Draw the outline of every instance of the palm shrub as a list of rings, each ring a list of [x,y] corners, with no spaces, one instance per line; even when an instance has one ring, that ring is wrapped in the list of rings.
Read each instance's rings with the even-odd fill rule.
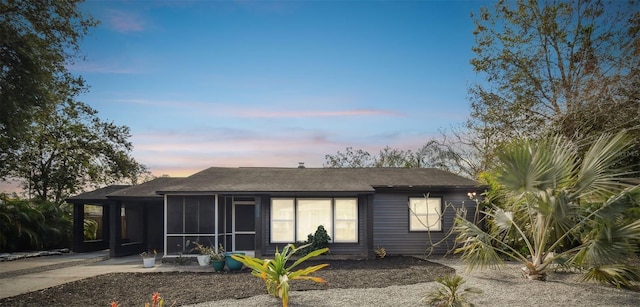
[[[640,240],[640,220],[625,219],[625,212],[640,205],[640,185],[631,184],[623,178],[631,174],[625,170],[616,166],[631,145],[624,131],[615,135],[603,135],[589,148],[584,157],[579,157],[575,145],[560,136],[538,141],[523,140],[517,141],[500,154],[498,164],[493,172],[499,185],[495,192],[504,202],[501,207],[493,204],[484,212],[487,226],[485,230],[460,217],[456,217],[457,242],[462,245],[456,250],[462,257],[469,269],[502,263],[502,256],[524,263],[524,274],[531,279],[544,280],[553,263],[558,262],[584,270],[583,280],[594,280],[611,283],[617,286],[632,287],[640,278],[640,268],[627,263],[630,256],[637,251]],[[514,238],[527,248],[513,247]]]
[[[70,246],[72,234],[72,214],[69,208],[64,205],[46,201],[21,199],[16,197],[10,197],[5,194],[0,194],[0,251],[6,252],[58,248]]]
[[[31,250],[40,246],[42,242],[39,230],[40,226],[45,224],[45,218],[41,211],[36,208],[30,201],[9,197],[5,194],[0,194],[0,251],[7,252],[26,250]]]
[[[319,277],[309,276],[309,274],[313,273],[329,265],[330,264],[321,264],[293,271],[293,269],[308,259],[327,252],[329,248],[324,248],[313,251],[295,261],[290,267],[285,266],[290,257],[300,250],[306,248],[309,244],[301,246],[297,248],[292,244],[287,244],[280,253],[276,247],[274,259],[261,259],[243,255],[232,255],[232,258],[243,263],[247,267],[252,269],[252,275],[259,277],[265,282],[268,294],[274,295],[282,300],[283,307],[287,307],[290,287],[289,282],[292,280],[309,280],[320,283],[326,283],[325,280]]]
[[[467,295],[470,293],[481,293],[482,291],[476,288],[471,287],[462,289],[462,285],[466,282],[460,275],[446,275],[443,277],[438,277],[434,280],[441,286],[435,291],[433,291],[423,298],[428,303],[433,306],[444,307],[456,307],[475,306],[467,300]]]

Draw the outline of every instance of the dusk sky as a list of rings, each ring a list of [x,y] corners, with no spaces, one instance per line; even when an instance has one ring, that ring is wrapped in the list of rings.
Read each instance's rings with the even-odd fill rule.
[[[460,125],[469,115],[468,88],[477,79],[469,62],[474,41],[471,13],[489,2],[451,1],[89,1],[81,8],[102,22],[82,41],[81,49],[87,60],[70,67],[72,73],[83,75],[91,89],[78,98],[99,111],[99,117],[131,128],[134,158],[149,167],[154,175],[186,176],[210,166],[272,166],[295,167],[302,161],[309,167],[322,167],[326,156],[350,146],[376,153],[384,147],[417,150],[431,138],[440,136],[439,129]]]

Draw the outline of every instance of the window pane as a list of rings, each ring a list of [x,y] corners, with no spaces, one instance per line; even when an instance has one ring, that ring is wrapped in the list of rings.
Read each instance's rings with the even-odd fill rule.
[[[309,234],[314,234],[320,224],[324,227],[330,237],[333,238],[332,228],[333,230],[332,220],[331,199],[298,199],[297,214],[297,241],[301,242],[306,240]]]
[[[183,197],[175,196],[167,196],[167,233],[172,234],[178,234],[183,233],[183,213],[184,215],[183,206]]]
[[[335,199],[335,220],[342,219],[357,219],[357,199]]]
[[[211,234],[215,232],[215,198],[210,196],[200,196],[199,199],[199,224],[198,233]]]
[[[295,242],[294,233],[294,199],[272,199],[271,210],[271,242]]]
[[[429,198],[428,201],[428,213],[430,214],[439,215],[441,210],[440,202],[441,202],[440,198]]]
[[[409,221],[411,231],[441,231],[441,198],[411,198],[409,204],[410,204]]]
[[[184,233],[191,234],[197,233],[199,227],[198,222],[200,213],[199,208],[198,199],[190,196],[185,196],[185,207],[184,218],[183,216],[185,222],[184,227]]]
[[[294,199],[272,199],[272,206],[271,215],[272,219],[281,220],[289,220],[294,221]]]
[[[429,230],[436,231],[442,230],[441,229],[441,225],[440,221],[441,221],[440,217],[437,215],[428,215],[427,218],[426,225],[427,225]]]
[[[336,221],[334,242],[357,242],[357,221]]]
[[[333,239],[334,242],[357,242],[357,199],[335,199],[335,236]]]
[[[271,226],[271,242],[283,242],[287,243],[294,242],[294,225],[293,221],[272,221]]]
[[[95,205],[84,205],[84,241],[99,240],[103,240],[103,223],[104,207]]]
[[[411,202],[411,209],[415,214],[419,215],[428,213],[427,201],[423,198],[412,198],[410,204]]]

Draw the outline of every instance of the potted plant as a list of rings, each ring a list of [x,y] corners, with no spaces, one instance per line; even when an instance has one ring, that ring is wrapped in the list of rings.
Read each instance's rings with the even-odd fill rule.
[[[140,254],[143,260],[143,267],[146,268],[150,268],[155,266],[155,259],[157,254],[157,250],[153,250],[153,253],[149,252],[144,252]]]
[[[234,270],[238,270],[242,269],[243,265],[243,263],[233,258],[232,259],[232,255],[243,255],[244,257],[245,253],[243,252],[226,252],[225,255],[225,259],[227,268],[232,271]]]
[[[196,246],[195,250],[198,250],[200,254],[197,256],[198,262],[200,266],[208,266],[211,260],[211,255],[214,251],[215,253],[215,248],[211,246],[205,246],[197,242],[192,243]]]
[[[223,270],[225,265],[225,251],[224,247],[220,244],[217,251],[216,250],[212,248],[210,251],[210,258],[212,266],[216,272],[219,272]]]

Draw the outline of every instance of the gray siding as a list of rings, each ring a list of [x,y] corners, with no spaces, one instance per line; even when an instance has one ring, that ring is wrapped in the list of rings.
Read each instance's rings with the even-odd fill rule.
[[[455,211],[464,205],[469,211],[467,216],[472,217],[475,213],[475,203],[466,196],[467,191],[451,192],[427,192],[432,197],[441,197],[443,210],[442,231],[421,232],[409,231],[409,214],[408,201],[410,197],[423,197],[424,193],[375,193],[373,203],[373,248],[384,247],[389,255],[424,255],[432,245],[434,254],[444,254],[453,249],[456,234],[449,234],[454,223]],[[445,239],[445,240],[434,246],[435,243]]]

